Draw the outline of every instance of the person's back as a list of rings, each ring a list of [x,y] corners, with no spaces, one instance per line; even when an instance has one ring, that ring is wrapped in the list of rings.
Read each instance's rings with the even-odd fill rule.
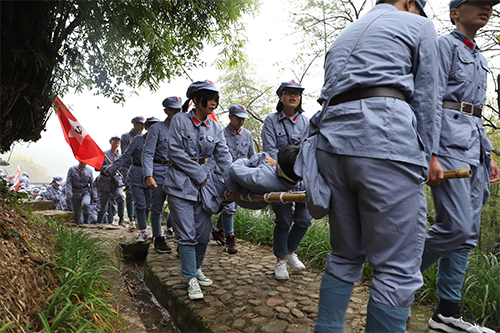
[[[325,63],[325,82],[318,102],[323,103],[352,90],[361,88],[386,87],[399,90],[412,108],[402,101],[396,100],[364,99],[364,103],[350,102],[349,107],[333,111],[329,109],[322,124],[321,132],[325,138],[318,141],[320,149],[340,154],[397,160],[416,164],[427,167],[428,163],[420,139],[426,147],[431,147],[436,82],[428,79],[437,69],[437,49],[434,26],[431,21],[420,16],[399,10],[391,4],[379,4],[363,17],[345,29],[337,38],[328,53]],[[318,112],[312,120],[313,124],[318,125],[318,117],[324,112]],[[350,57],[351,48],[357,43]],[[397,103],[403,105],[398,108]]]

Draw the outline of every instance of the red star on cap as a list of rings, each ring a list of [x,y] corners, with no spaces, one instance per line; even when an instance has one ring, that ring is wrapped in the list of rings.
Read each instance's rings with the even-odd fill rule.
[[[175,101],[178,102],[178,98],[175,98]]]

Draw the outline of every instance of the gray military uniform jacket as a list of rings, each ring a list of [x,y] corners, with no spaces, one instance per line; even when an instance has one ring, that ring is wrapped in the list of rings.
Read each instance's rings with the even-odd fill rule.
[[[230,125],[229,125],[224,128],[224,134],[228,148],[233,160],[234,161],[241,158],[251,158],[255,153],[253,141],[252,136],[250,132],[244,128],[241,128],[237,131],[233,129]]]
[[[489,71],[486,59],[481,54],[476,44],[456,28],[452,33],[439,38],[440,68],[439,74],[438,97],[436,112],[435,131],[433,150],[436,155],[450,157],[478,167],[481,150],[490,152],[494,148],[487,137],[480,117],[462,113],[457,110],[442,108],[443,101],[471,103],[478,108],[482,108],[486,102],[487,76]]]
[[[147,184],[145,179],[143,176],[142,164],[141,162],[144,144],[147,137],[147,133],[143,136],[135,136],[128,148],[124,154],[120,155],[116,161],[110,166],[106,169],[110,174],[114,174],[118,169],[127,164],[127,161],[132,161],[132,164],[126,172],[126,177],[127,183],[132,185],[136,187],[147,188]]]
[[[266,118],[261,132],[262,140],[263,150],[269,154],[273,159],[277,159],[277,155],[280,148],[287,145],[300,145],[308,135],[309,119],[301,113],[295,113],[292,117],[287,117],[283,111],[269,114]]]
[[[228,149],[226,143],[222,128],[219,124],[209,117],[202,121],[196,118],[193,110],[188,113],[180,113],[173,117],[169,134],[168,155],[173,164],[167,171],[164,183],[169,185],[163,187],[167,194],[176,196],[187,200],[198,201],[200,194],[200,186],[207,178],[210,172],[214,172],[213,168],[208,164],[201,165],[192,159],[214,159],[224,178],[228,178],[228,171],[232,160]]]
[[[87,165],[83,170],[77,165],[69,168],[67,175],[65,188],[66,196],[72,196],[74,199],[83,197],[87,193],[93,198],[97,197],[93,184],[94,184],[93,174],[90,168]]]
[[[153,177],[158,186],[161,186],[164,182],[165,177],[168,166],[157,162],[164,161],[168,161],[169,159],[167,151],[168,142],[170,127],[170,123],[168,119],[166,119],[162,122],[156,123],[150,127],[144,146],[142,154],[142,161],[143,177]]]

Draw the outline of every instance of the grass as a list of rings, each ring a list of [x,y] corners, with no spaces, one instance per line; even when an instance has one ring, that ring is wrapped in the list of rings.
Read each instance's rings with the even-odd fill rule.
[[[482,325],[495,328],[499,328],[500,318],[500,254],[486,254],[477,249],[471,254],[462,292],[463,296],[462,304]],[[272,241],[274,226],[274,215],[270,207],[260,211],[255,211],[238,208],[237,212],[234,217],[234,230],[237,237],[248,240],[254,243],[272,245]],[[300,256],[308,261],[314,268],[323,268],[326,256],[331,250],[329,239],[329,227],[326,219],[313,221],[301,243],[297,252]],[[436,287],[438,268],[436,263],[424,272],[424,286],[416,292],[416,301],[422,304],[437,304],[439,300]],[[373,276],[373,270],[368,263],[363,266],[363,281],[370,281]]]
[[[67,229],[63,226],[53,224],[55,234],[57,266],[54,270],[54,274],[59,281],[61,285],[46,303],[38,315],[46,332],[110,332],[123,331],[125,326],[115,309],[110,306],[112,298],[108,291],[112,287],[106,274],[117,269],[111,265],[111,260],[105,249],[106,245],[104,241],[92,237],[80,229],[75,230]]]

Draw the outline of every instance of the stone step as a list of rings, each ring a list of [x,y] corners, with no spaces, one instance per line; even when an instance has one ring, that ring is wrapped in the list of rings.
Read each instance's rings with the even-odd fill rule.
[[[55,205],[53,201],[51,200],[33,200],[23,199],[22,202],[27,209],[30,209],[34,211],[49,210],[55,210]]]

